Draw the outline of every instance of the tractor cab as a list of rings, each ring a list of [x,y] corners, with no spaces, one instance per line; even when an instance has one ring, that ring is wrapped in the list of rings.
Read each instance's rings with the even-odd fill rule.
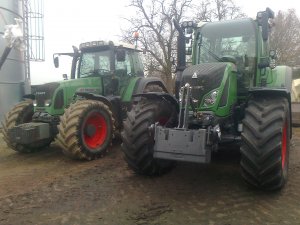
[[[243,19],[228,21],[224,21],[212,23],[207,23],[200,27],[196,32],[195,39],[193,64],[213,63],[224,62],[228,62],[233,63],[236,67],[237,74],[238,90],[239,93],[245,93],[249,89],[250,81],[250,77],[254,77],[257,60],[257,44],[255,23],[253,19],[247,18],[248,19]]]
[[[100,94],[105,96],[110,95],[118,95],[127,86],[125,85],[130,78],[136,76],[140,77],[144,76],[142,63],[138,54],[139,50],[135,49],[133,45],[127,44],[116,44],[111,41],[107,42],[103,41],[94,41],[90,42],[81,43],[78,49],[73,47],[75,53],[58,53],[54,54],[54,63],[57,68],[58,66],[58,56],[63,55],[67,55],[73,57],[71,72],[71,79],[87,79],[98,80],[94,82],[100,83]]]
[[[97,77],[101,79],[103,87],[103,91],[102,95],[106,96],[109,95],[115,95],[120,92],[130,77],[137,76],[144,76],[142,64],[138,55],[138,51],[132,46],[128,44],[124,44],[114,45],[112,42],[106,43],[102,41],[92,42],[82,43],[80,46],[80,56],[78,64],[77,74],[77,78],[84,78]]]

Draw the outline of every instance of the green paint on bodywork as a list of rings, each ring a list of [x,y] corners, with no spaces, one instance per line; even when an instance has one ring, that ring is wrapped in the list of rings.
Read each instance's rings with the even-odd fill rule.
[[[130,79],[129,82],[124,82],[125,86],[124,85],[121,89],[121,100],[124,102],[130,102],[132,98],[132,95],[134,91],[135,86],[138,80],[142,78],[139,77],[134,77]]]
[[[267,82],[267,87],[277,88],[281,88],[285,89],[285,88],[289,89],[289,87],[287,87],[286,78],[287,70],[290,68],[286,66],[277,66],[272,70],[270,71]]]
[[[55,91],[52,97],[50,106],[40,107],[35,107],[35,111],[41,111],[49,113],[51,115],[62,115],[64,112],[64,108],[68,107],[73,100],[75,92],[78,91],[92,93],[98,94],[102,94],[102,83],[100,78],[98,77],[92,77],[90,78],[86,78],[71,80],[61,81],[58,88]],[[54,109],[54,104],[55,98],[60,90],[63,90],[64,98],[64,107],[59,109]]]
[[[229,115],[231,111],[232,105],[236,103],[237,99],[237,76],[236,67],[233,63],[228,63],[226,67],[222,81],[220,87],[214,90],[218,90],[218,95],[214,105],[210,107],[204,107],[203,105],[205,97],[210,94],[213,90],[208,93],[202,97],[200,107],[198,107],[198,111],[210,111],[214,112],[215,115],[221,117],[225,117]],[[223,94],[228,91],[229,92],[227,96],[226,104],[224,106],[220,107],[220,102]],[[225,86],[228,79],[228,90],[225,90]]]
[[[35,107],[35,111],[40,111],[49,113],[51,115],[62,115],[64,112],[64,108],[68,107],[73,100],[74,102],[74,95],[77,91],[96,94],[105,96],[102,85],[102,81],[101,77],[88,77],[90,78],[85,78],[63,81],[61,81],[58,88],[55,91],[52,97],[50,106],[40,107]],[[120,87],[118,91],[121,97],[122,102],[131,102],[133,92],[136,84],[140,77],[131,76],[133,77],[125,77],[124,80],[119,80]],[[64,100],[64,107],[57,109],[54,108],[54,104],[55,98],[60,90],[63,90]]]

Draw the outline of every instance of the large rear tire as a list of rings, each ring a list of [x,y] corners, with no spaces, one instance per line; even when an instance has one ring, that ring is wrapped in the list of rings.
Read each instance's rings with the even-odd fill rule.
[[[171,169],[174,164],[172,161],[153,158],[154,137],[150,127],[157,122],[164,125],[174,126],[174,117],[177,113],[173,106],[169,102],[161,100],[149,100],[145,99],[133,106],[133,109],[127,114],[127,118],[124,123],[124,128],[121,134],[122,140],[122,149],[125,155],[125,159],[131,169],[133,169],[136,173],[144,175],[159,175],[164,173]]]
[[[244,179],[249,184],[262,189],[271,190],[281,189],[287,181],[288,166],[289,162],[290,135],[290,110],[288,100],[283,97],[261,97],[256,97],[249,101],[248,106],[245,113],[245,117],[243,121],[243,126],[241,152],[241,172]]]
[[[28,123],[32,121],[32,117],[34,112],[33,108],[33,104],[32,100],[26,100],[21,102],[16,105],[6,114],[5,119],[2,124],[3,130],[3,134],[4,140],[8,146],[10,148],[18,152],[22,153],[26,153],[35,152],[40,150],[47,146],[49,146],[52,140],[44,140],[40,142],[24,145],[15,143],[11,141],[8,134],[9,130],[15,126],[25,123]]]
[[[58,143],[63,150],[63,153],[68,156],[75,159],[79,159],[92,160],[101,157],[106,151],[111,142],[113,131],[113,122],[112,113],[108,106],[103,103],[103,102],[91,100],[79,100],[69,106],[71,107],[66,109],[58,127],[59,133],[57,136]]]

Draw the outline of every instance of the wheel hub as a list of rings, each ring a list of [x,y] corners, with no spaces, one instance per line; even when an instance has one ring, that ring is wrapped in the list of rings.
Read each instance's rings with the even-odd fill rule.
[[[87,146],[91,149],[93,150],[97,150],[105,141],[108,135],[108,129],[106,121],[104,117],[101,113],[96,112],[92,112],[88,117],[85,123],[83,131],[84,131],[84,141]]]
[[[91,137],[95,135],[96,131],[96,126],[93,124],[88,124],[85,130],[85,134],[89,137]]]

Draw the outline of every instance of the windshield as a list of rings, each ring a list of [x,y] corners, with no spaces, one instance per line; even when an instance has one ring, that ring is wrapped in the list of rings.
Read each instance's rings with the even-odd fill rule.
[[[112,75],[113,67],[115,67],[115,72],[117,76],[127,75],[131,75],[132,73],[132,64],[130,60],[132,58],[130,57],[131,53],[126,51],[125,57],[125,61],[117,61],[116,57],[111,55],[112,54],[111,50],[103,50],[105,51],[83,53],[81,57],[80,65],[79,78],[92,77],[99,76]],[[113,61],[115,62],[111,62],[111,59],[115,60]]]
[[[106,75],[110,74],[111,69],[110,56],[111,52],[110,50],[106,50],[104,51],[96,52],[84,53],[82,56],[81,60],[79,77],[82,77],[80,78],[95,76]]]
[[[238,68],[242,69],[242,67],[250,67],[254,68],[256,52],[255,32],[255,28],[253,24],[250,20],[238,20],[236,21],[226,21],[213,23],[209,23],[203,26],[198,34],[197,45],[197,56],[196,58],[197,64],[202,63],[221,62],[225,62],[229,61],[237,64]]]

